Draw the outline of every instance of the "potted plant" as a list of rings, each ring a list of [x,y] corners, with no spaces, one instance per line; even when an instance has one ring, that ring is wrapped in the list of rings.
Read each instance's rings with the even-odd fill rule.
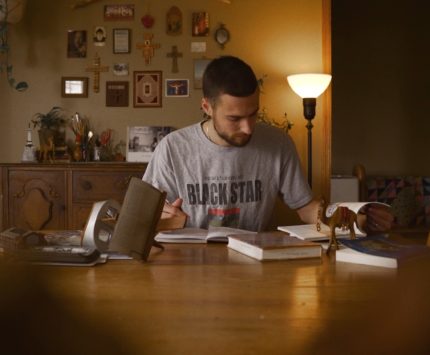
[[[38,128],[39,137],[40,145],[47,144],[51,138],[55,147],[61,147],[65,146],[65,131],[68,120],[64,109],[54,106],[49,112],[45,113],[36,113],[33,117],[32,122],[34,128]]]

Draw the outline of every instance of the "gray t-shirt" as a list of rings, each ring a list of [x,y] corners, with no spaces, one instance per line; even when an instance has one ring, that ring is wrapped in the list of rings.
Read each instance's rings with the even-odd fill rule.
[[[173,132],[163,138],[158,145],[143,177],[144,180],[167,192],[167,199],[172,202],[179,197],[183,199],[182,210],[189,215],[187,226],[207,228],[211,225],[232,227],[258,231],[267,228],[278,194],[290,208],[294,209],[304,206],[312,200],[312,193],[303,175],[297,153],[294,144],[289,136],[280,130],[265,124],[257,123],[251,139],[245,147],[224,147],[213,143],[203,134],[201,122]]]

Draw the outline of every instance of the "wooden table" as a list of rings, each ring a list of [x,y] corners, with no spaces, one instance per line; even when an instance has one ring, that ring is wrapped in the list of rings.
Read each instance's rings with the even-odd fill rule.
[[[258,262],[227,248],[225,244],[193,245],[170,244],[163,252],[153,248],[147,264],[132,260],[115,260],[93,267],[46,267],[28,268],[4,266],[0,271],[2,285],[0,317],[7,324],[19,323],[21,331],[27,333],[27,343],[13,342],[22,347],[32,345],[31,350],[62,346],[62,354],[84,349],[89,353],[176,354],[313,354],[377,353],[382,349],[391,354],[407,353],[411,355],[429,347],[430,301],[430,264],[408,266],[395,270],[335,262],[333,256],[329,258],[290,261]],[[16,333],[2,331],[3,336],[16,337]],[[18,309],[20,317],[15,317]]]

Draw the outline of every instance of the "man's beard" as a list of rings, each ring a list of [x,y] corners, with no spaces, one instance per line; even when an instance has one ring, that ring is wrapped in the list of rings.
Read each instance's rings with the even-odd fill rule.
[[[248,135],[243,133],[238,133],[230,136],[222,132],[221,132],[217,129],[216,122],[217,121],[213,120],[213,126],[215,131],[218,135],[220,137],[231,146],[240,147],[242,147],[246,145],[250,140],[252,135]]]

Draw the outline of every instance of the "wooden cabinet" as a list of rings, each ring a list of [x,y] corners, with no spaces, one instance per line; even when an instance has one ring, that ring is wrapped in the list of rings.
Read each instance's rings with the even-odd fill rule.
[[[1,174],[1,219],[0,223],[2,230],[13,226],[36,230],[41,229],[79,229],[83,228],[92,206],[93,202],[109,199],[113,199],[122,202],[131,177],[141,178],[146,168],[146,164],[134,163],[77,163],[75,164],[0,164]]]

